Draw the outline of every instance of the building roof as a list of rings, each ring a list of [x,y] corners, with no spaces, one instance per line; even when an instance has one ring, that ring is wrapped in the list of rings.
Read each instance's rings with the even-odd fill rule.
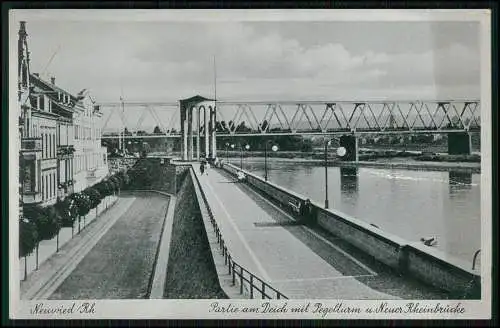
[[[34,73],[30,73],[30,79],[33,80],[40,82],[40,83],[49,88],[55,91],[65,93],[69,95],[76,100],[77,97],[75,96],[71,93],[41,78],[38,74]]]
[[[197,95],[192,97],[180,100],[181,106],[184,106],[188,104],[198,103],[206,101],[214,101],[213,99],[209,99],[199,95]]]

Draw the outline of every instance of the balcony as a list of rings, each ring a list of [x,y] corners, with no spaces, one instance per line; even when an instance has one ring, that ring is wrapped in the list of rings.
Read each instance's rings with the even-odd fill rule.
[[[93,169],[87,170],[87,176],[85,176],[89,179],[95,179],[96,177],[96,170],[95,168]]]
[[[60,158],[64,158],[71,157],[75,151],[73,145],[58,145],[57,148],[57,156]]]
[[[42,149],[42,142],[41,138],[22,138],[21,143],[21,150],[24,152],[34,152],[41,151]]]
[[[70,180],[66,183],[64,182],[59,184],[58,187],[58,191],[57,193],[59,198],[63,199],[67,196],[71,195],[74,191],[73,181],[71,180]]]

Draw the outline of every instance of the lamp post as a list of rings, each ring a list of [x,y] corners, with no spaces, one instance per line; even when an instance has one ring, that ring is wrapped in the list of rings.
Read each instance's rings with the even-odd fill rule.
[[[325,140],[324,149],[324,158],[325,176],[325,209],[328,209],[329,207],[328,194],[328,180],[327,161],[327,152],[328,146],[331,142]]]
[[[268,142],[266,142],[265,145],[265,181],[269,180],[268,179],[267,161],[267,150]],[[273,145],[271,148],[274,152],[278,150],[278,146],[277,145]]]
[[[242,171],[243,157],[243,145],[240,144],[240,168]],[[250,147],[248,144],[244,147],[247,151],[248,149],[249,151]]]
[[[325,140],[324,149],[324,156],[325,176],[325,209],[329,209],[328,190],[328,165],[327,167],[328,161],[327,154],[328,146],[330,146],[332,141],[334,141],[338,144],[339,144],[339,140],[335,138],[330,139],[332,140]],[[345,156],[347,150],[343,147],[338,147],[336,151],[336,154],[341,157]]]
[[[230,146],[232,150],[233,151],[234,151],[235,145],[236,144],[231,144]]]
[[[228,162],[228,153],[229,143],[226,142],[225,146],[226,150],[226,162]]]

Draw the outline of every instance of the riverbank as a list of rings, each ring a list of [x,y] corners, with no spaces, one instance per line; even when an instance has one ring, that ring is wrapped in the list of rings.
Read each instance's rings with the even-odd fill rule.
[[[329,159],[327,163],[328,166],[346,167],[365,167],[387,169],[427,170],[432,171],[456,171],[472,173],[481,173],[481,167],[480,163],[454,162],[442,162],[420,161],[409,161],[402,158],[392,158],[387,160],[371,161],[345,162],[335,159]],[[290,158],[272,158],[272,161],[277,162],[284,162],[305,164],[309,164],[315,166],[324,165],[324,159]],[[244,160],[245,162],[254,161],[262,162],[266,159],[262,157],[252,157]],[[240,161],[235,158],[229,158],[228,161],[238,165]]]
[[[361,161],[372,161],[381,159],[398,158],[406,158],[426,162],[473,163],[481,163],[481,153],[474,153],[470,155],[451,155],[444,153],[425,152],[412,150],[384,149],[378,149],[360,148],[358,159]],[[282,158],[298,160],[304,159],[309,160],[324,160],[324,152],[321,148],[316,150],[307,152],[297,151],[276,151],[278,152],[268,151],[267,158]],[[227,158],[241,158],[266,157],[265,151],[218,151],[218,157],[222,159]],[[327,156],[330,161],[339,159],[331,148]],[[174,152],[168,156],[181,156],[180,152]]]

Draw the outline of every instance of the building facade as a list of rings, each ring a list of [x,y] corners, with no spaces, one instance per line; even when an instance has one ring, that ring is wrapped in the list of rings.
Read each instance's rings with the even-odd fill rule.
[[[19,161],[20,173],[19,177],[20,205],[39,204],[43,206],[54,204],[58,199],[62,199],[74,192],[78,192],[98,182],[108,174],[106,148],[101,146],[101,136],[100,121],[102,115],[88,93],[83,91],[76,96],[57,86],[53,77],[50,82],[41,78],[39,74],[30,72],[26,27],[22,21],[19,32],[19,47],[18,51],[19,63],[18,79],[19,127],[20,146]]]
[[[74,139],[75,157],[74,176],[75,180],[74,191],[78,192],[100,181],[109,174],[107,155],[107,148],[101,146],[101,126],[102,114],[99,109],[95,104],[88,91],[83,90],[77,95],[78,101],[75,107],[74,126]]]

